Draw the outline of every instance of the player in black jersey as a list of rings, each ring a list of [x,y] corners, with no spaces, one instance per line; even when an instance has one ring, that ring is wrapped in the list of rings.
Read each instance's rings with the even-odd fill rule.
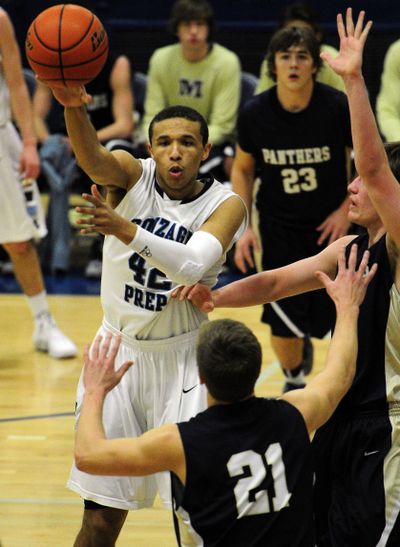
[[[370,263],[378,262],[378,272],[370,286],[360,312],[358,327],[359,348],[355,378],[352,386],[327,424],[316,433],[313,443],[315,449],[316,471],[315,507],[318,546],[353,547],[400,546],[400,443],[399,439],[400,383],[400,142],[383,145],[374,118],[361,70],[363,49],[371,24],[363,26],[364,12],[360,13],[356,26],[352,20],[352,11],[348,9],[345,24],[338,15],[338,29],[341,42],[340,53],[336,59],[323,55],[332,68],[343,77],[349,102],[357,176],[349,186],[350,200],[349,219],[367,229],[365,234],[355,239],[350,235],[339,239],[317,255],[282,268],[263,272],[227,286],[211,295],[203,286],[182,289],[176,296],[189,299],[203,310],[210,311],[215,307],[234,307],[260,304],[322,287],[314,275],[315,270],[322,270],[331,277],[335,276],[337,248],[358,243],[359,261],[365,248],[370,250]]]
[[[346,234],[349,227],[347,212],[349,204],[347,193],[348,171],[348,155],[352,144],[347,100],[345,94],[314,79],[321,64],[318,39],[309,28],[286,27],[275,33],[271,39],[267,56],[270,76],[276,81],[276,85],[248,101],[238,116],[238,147],[232,171],[233,188],[245,201],[251,212],[255,177],[261,178],[256,198],[262,253],[262,269],[277,268],[319,252],[325,245]],[[278,302],[265,304],[261,320],[271,326],[271,343],[285,374],[286,380],[284,391],[305,386],[304,349],[310,346],[310,336],[323,338],[332,327],[334,318],[334,309],[324,290],[293,297]],[[241,271],[245,272],[248,264],[253,267],[252,249],[258,249],[258,240],[251,224],[236,245],[235,261]]]
[[[277,545],[281,547],[311,547],[315,545],[312,506],[313,470],[309,434],[327,420],[350,385],[354,374],[357,349],[357,317],[367,286],[375,274],[376,266],[365,272],[369,254],[367,250],[357,269],[355,245],[347,268],[343,248],[339,260],[339,272],[334,282],[323,272],[317,274],[335,303],[337,311],[336,329],[331,342],[324,370],[310,382],[304,390],[291,391],[277,400],[254,397],[254,387],[261,368],[262,357],[260,344],[253,333],[242,323],[226,319],[209,322],[202,325],[198,338],[197,353],[200,381],[205,382],[208,392],[208,409],[187,422],[166,425],[152,430],[137,438],[106,439],[102,423],[102,407],[106,395],[119,381],[132,363],[127,361],[115,372],[114,361],[119,345],[118,338],[110,350],[111,337],[107,337],[100,351],[101,336],[96,339],[91,359],[86,347],[84,371],[85,398],[77,429],[75,455],[77,467],[89,473],[109,475],[144,475],[165,470],[171,470],[177,538],[179,545],[242,547]],[[192,523],[189,534],[181,544],[179,519]]]

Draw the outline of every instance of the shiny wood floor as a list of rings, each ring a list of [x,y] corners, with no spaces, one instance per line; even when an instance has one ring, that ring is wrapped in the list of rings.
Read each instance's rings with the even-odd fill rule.
[[[101,321],[100,303],[98,296],[49,296],[50,305],[59,325],[80,347],[80,356],[74,359],[59,361],[33,351],[31,342],[32,324],[29,309],[23,296],[0,294],[0,540],[2,547],[70,547],[80,526],[82,503],[78,496],[66,489],[65,484],[72,458],[73,444],[73,414],[76,386],[81,367],[81,355],[84,344],[91,341]],[[171,516],[157,504],[155,508],[130,513],[117,543],[118,547],[167,547],[175,545]],[[217,310],[210,318],[229,317],[243,321],[255,332],[263,346],[264,357],[262,374],[257,387],[257,395],[279,395],[282,385],[282,377],[268,343],[268,328],[259,322],[260,307],[236,310]],[[316,371],[323,360],[327,344],[327,340],[315,342]]]

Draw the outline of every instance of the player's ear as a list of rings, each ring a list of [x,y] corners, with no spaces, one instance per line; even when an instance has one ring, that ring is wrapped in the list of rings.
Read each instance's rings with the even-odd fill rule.
[[[202,157],[202,161],[203,161],[208,158],[210,151],[212,146],[211,143],[207,143],[204,148],[203,151]]]
[[[147,148],[152,159],[153,158],[154,160],[153,150],[152,152],[152,147],[151,143],[147,143]]]

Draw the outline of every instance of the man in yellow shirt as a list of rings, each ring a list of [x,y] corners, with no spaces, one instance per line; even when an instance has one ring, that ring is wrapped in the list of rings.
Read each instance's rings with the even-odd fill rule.
[[[172,9],[170,21],[170,29],[178,38],[179,42],[156,50],[151,57],[149,66],[144,118],[144,129],[148,128],[151,120],[162,108],[178,104],[193,108],[203,115],[209,127],[209,132],[212,149],[208,160],[201,165],[200,174],[211,172],[221,181],[228,180],[232,161],[237,112],[240,98],[240,79],[241,69],[239,60],[236,54],[213,41],[215,21],[212,9],[207,0],[177,0]]]

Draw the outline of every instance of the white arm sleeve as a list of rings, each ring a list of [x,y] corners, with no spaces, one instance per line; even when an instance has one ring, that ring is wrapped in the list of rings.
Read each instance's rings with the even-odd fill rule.
[[[192,236],[188,242],[184,244],[162,238],[151,233],[137,225],[137,231],[135,236],[130,245],[133,249],[151,265],[157,268],[168,276],[173,282],[184,285],[191,285],[198,282],[202,278],[204,274],[221,256],[223,252],[222,246],[218,239],[210,233],[203,231],[196,231]]]

